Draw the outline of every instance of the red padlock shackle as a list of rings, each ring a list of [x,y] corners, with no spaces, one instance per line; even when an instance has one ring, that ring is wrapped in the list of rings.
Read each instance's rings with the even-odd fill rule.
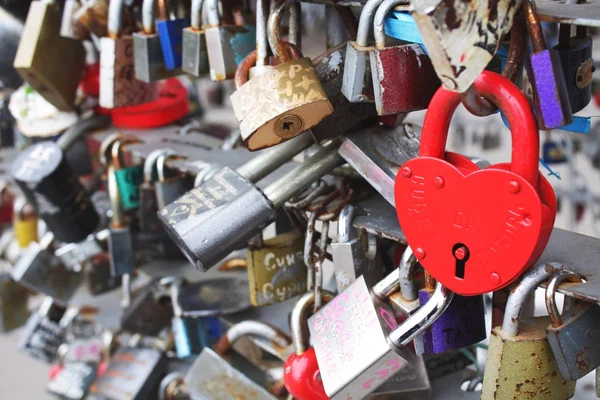
[[[539,179],[538,165],[539,149],[539,137],[537,123],[531,107],[525,95],[508,79],[499,74],[488,71],[483,71],[473,84],[478,94],[495,104],[504,114],[509,122],[512,140],[512,152],[510,170],[521,176],[537,190]],[[425,117],[421,138],[419,153],[421,157],[431,157],[443,159],[445,154],[445,148],[452,115],[461,101],[460,94],[445,89],[441,86],[432,99]]]

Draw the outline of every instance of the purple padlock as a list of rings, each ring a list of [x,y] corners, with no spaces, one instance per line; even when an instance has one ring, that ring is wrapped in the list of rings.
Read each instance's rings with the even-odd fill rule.
[[[455,294],[454,298],[446,310],[437,321],[432,324],[430,328],[424,331],[421,337],[415,340],[415,349],[418,355],[423,354],[435,354],[467,347],[486,339],[484,299],[482,295],[474,296],[461,296]],[[434,291],[435,281],[426,271],[425,276],[426,288],[419,290],[419,304],[424,305],[430,298]]]

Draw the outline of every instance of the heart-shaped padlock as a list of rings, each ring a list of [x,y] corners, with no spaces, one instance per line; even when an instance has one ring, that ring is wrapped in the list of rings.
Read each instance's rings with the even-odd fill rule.
[[[407,161],[400,170],[395,183],[395,200],[398,219],[415,256],[434,278],[452,291],[462,295],[475,295],[497,290],[509,284],[538,259],[548,242],[556,214],[556,197],[549,183],[538,170],[539,139],[536,121],[530,105],[522,92],[507,79],[496,73],[484,71],[473,84],[479,94],[496,104],[508,118],[512,129],[512,163],[496,164],[481,170],[463,156],[444,151],[452,114],[460,102],[460,96],[441,87],[432,99],[426,115],[422,132],[419,157]]]

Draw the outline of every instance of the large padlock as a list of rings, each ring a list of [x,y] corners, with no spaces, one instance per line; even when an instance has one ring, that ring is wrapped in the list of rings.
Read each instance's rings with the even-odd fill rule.
[[[406,366],[415,356],[411,349],[406,347],[416,336],[431,325],[445,310],[453,298],[453,293],[438,283],[435,293],[427,303],[400,325],[397,324],[391,308],[371,291],[371,284],[363,275],[338,296],[309,318],[308,323],[325,392],[332,399],[360,399],[371,393]]]
[[[426,2],[415,0],[411,0],[412,14],[420,33],[422,39],[441,82],[446,89],[463,93],[468,90],[496,53],[502,40],[512,27],[515,16],[520,7],[521,2],[507,1],[466,3],[461,0],[442,1],[438,0]]]
[[[125,0],[111,0],[109,6],[108,37],[100,38],[100,96],[99,100],[100,106],[109,109],[146,103],[158,99],[158,86],[154,83],[143,82],[135,78],[135,61],[133,37],[122,32],[122,13]]]
[[[248,283],[250,287],[250,299],[253,306],[263,306],[282,302],[306,292],[307,288],[307,268],[303,258],[304,237],[293,230],[263,241],[261,232],[259,243],[250,242],[246,250],[248,268]]]
[[[374,96],[370,68],[370,52],[375,49],[369,42],[369,34],[373,17],[378,7],[382,4],[383,0],[370,0],[365,3],[360,16],[356,41],[348,41],[346,48],[346,58],[341,91],[350,102],[374,102]]]
[[[38,242],[38,218],[31,204],[27,203],[25,199],[21,197],[16,199],[14,205],[13,227],[16,240],[21,248],[25,248],[32,242]]]
[[[181,74],[181,69],[169,68],[166,65],[162,47],[162,43],[159,34],[156,30],[158,23],[155,24],[154,12],[156,0],[144,0],[142,17],[143,21],[143,31],[134,33],[133,36],[133,48],[135,60],[135,78],[144,82],[153,82],[175,76]],[[159,6],[165,6],[164,2],[160,2]]]
[[[80,41],[60,36],[61,15],[59,9],[59,5],[52,2],[42,1],[35,1],[31,4],[13,65],[22,78],[37,92],[49,102],[60,110],[67,111],[73,110],[77,90],[85,62],[85,49]]]
[[[198,77],[209,73],[208,57],[202,12],[203,8],[204,0],[192,0],[191,17],[191,26],[183,29],[183,40],[182,70],[187,73]]]
[[[422,333],[422,338],[415,340],[415,349],[417,354],[432,353],[441,353],[474,345],[486,338],[484,300],[482,295],[470,296],[455,295],[452,301],[443,315]],[[426,271],[425,276],[425,288],[419,291],[419,301],[421,305],[426,304],[433,294],[435,282]]]
[[[44,141],[29,147],[14,160],[11,169],[12,176],[23,192],[29,203],[35,206],[38,215],[55,235],[58,240],[64,243],[80,242],[96,229],[99,221],[99,217],[90,199],[89,195],[72,170],[66,160],[64,150],[56,143],[49,141]]]
[[[206,0],[207,24],[205,30],[206,45],[208,57],[210,77],[214,81],[220,81],[233,78],[236,72],[237,66],[254,48],[256,37],[256,32],[241,26],[231,25],[224,26],[220,22],[217,0]]]
[[[156,22],[156,29],[160,38],[164,62],[167,69],[171,71],[175,70],[179,73],[181,73],[183,45],[183,29],[190,26],[190,18],[184,18],[168,19],[164,20],[160,20]]]
[[[179,172],[174,171],[166,166],[166,161],[171,158],[176,156],[173,154],[162,154],[157,159],[156,166],[158,178],[154,185],[156,191],[157,205],[160,210],[179,198],[188,191],[193,188],[193,181],[187,176]]]
[[[575,388],[575,382],[563,379],[551,349],[545,329],[549,323],[549,317],[519,318],[522,304],[537,286],[549,278],[554,272],[563,267],[558,264],[542,264],[529,270],[522,278],[517,286],[512,289],[508,299],[502,325],[493,328],[490,338],[481,398],[482,400],[519,398],[525,396],[562,400],[572,398]]]
[[[407,0],[384,0],[379,7],[374,17],[375,49],[370,52],[370,60],[374,99],[379,115],[390,115],[410,112],[427,108],[431,99],[440,85],[439,81],[430,59],[419,43],[409,43],[393,46],[386,46],[384,27],[385,18],[393,7],[405,3]]]
[[[164,353],[158,350],[149,348],[126,348],[122,347],[117,350],[111,358],[107,368],[91,387],[90,392],[92,399],[131,400],[158,400],[158,389],[161,377],[165,374],[167,366],[167,359]]]
[[[536,112],[537,121],[540,129],[548,129],[557,128],[569,124],[573,121],[571,105],[559,54],[556,50],[546,48],[541,25],[534,4],[533,0],[524,0],[523,5],[533,51],[528,57],[525,64],[529,80],[531,84],[533,100]]]
[[[559,37],[559,43],[552,49],[558,52],[563,72],[572,112],[576,113],[588,105],[591,100],[592,90],[592,77],[595,69],[592,54],[592,37],[587,35],[587,28],[584,26],[576,26],[576,36],[571,38],[571,25],[567,24],[560,24]]]
[[[315,351],[315,348],[310,346],[307,327],[307,318],[315,303],[315,293],[311,291],[304,294],[296,303],[292,311],[290,318],[290,328],[295,352],[289,356],[284,365],[284,380],[285,386],[289,393],[295,398],[299,400],[307,400],[311,399],[320,400],[325,400],[329,399],[325,391],[319,369],[320,368]],[[323,299],[327,302],[332,301],[332,296],[327,291],[322,292]]]
[[[556,197],[549,182],[538,170],[539,139],[536,122],[527,99],[520,90],[507,79],[492,72],[484,71],[474,84],[478,94],[495,102],[510,120],[514,151],[511,163],[495,164],[482,170],[464,156],[444,151],[451,115],[460,102],[459,94],[440,88],[432,100],[424,121],[418,157],[407,161],[400,169],[395,182],[395,202],[397,214],[404,233],[417,259],[436,280],[461,295],[474,295],[496,290],[509,284],[538,259],[549,239],[556,213]],[[505,263],[509,254],[512,263]]]
[[[375,235],[370,234],[363,230],[359,232],[353,228],[352,223],[354,216],[357,212],[357,206],[353,205],[348,205],[341,210],[338,220],[337,231],[337,239],[331,246],[331,251],[337,288],[340,293],[344,290],[362,274],[366,274],[378,281],[381,277],[381,265],[377,249],[377,239]]]
[[[598,323],[600,319],[600,307],[596,304],[576,304],[569,308],[565,304],[562,317],[559,313],[555,301],[555,294],[561,282],[570,277],[581,278],[576,274],[566,269],[553,273],[546,290],[546,305],[551,323],[546,329],[548,340],[561,374],[564,379],[575,381],[600,366],[600,352],[597,347],[598,334],[600,330]]]
[[[275,145],[290,139],[311,128],[333,112],[333,108],[309,58],[303,57],[296,47],[279,39],[279,22],[286,3],[280,0],[269,17],[269,40],[272,49],[281,63],[248,80],[250,67],[256,64],[261,57],[253,51],[240,65],[236,73],[236,90],[231,96],[232,107],[240,126],[241,135],[247,148],[252,151]],[[295,59],[290,60],[287,55],[291,53]]]

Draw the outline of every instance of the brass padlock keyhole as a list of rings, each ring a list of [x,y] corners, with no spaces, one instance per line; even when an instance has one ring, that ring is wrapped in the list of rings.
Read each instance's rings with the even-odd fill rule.
[[[466,263],[470,257],[469,249],[463,243],[458,243],[453,246],[452,254],[455,259],[456,266],[455,272],[455,276],[460,279],[464,279],[465,273],[465,267]]]
[[[280,137],[285,139],[293,137],[299,134],[303,129],[304,124],[302,119],[298,116],[290,114],[286,114],[278,119],[275,124],[275,133]]]

